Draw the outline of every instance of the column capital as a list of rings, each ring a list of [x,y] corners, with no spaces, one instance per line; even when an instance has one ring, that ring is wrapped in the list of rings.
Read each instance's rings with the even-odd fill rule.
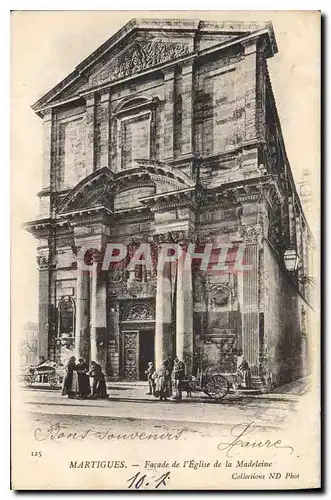
[[[52,108],[48,108],[48,109],[43,110],[43,116],[42,116],[44,124],[46,122],[47,122],[51,121],[53,116],[53,110]]]
[[[49,256],[44,254],[38,254],[36,258],[39,270],[45,270],[49,268],[50,263]]]
[[[169,67],[162,69],[162,72],[164,76],[164,81],[166,81],[171,80],[175,78],[175,67],[173,66],[171,67]]]
[[[263,238],[263,228],[261,224],[253,224],[255,225],[243,226],[239,227],[239,233],[243,239],[245,243],[250,244],[261,243]]]
[[[100,101],[101,103],[105,102],[109,102],[111,93],[110,93],[109,90],[102,92],[100,95]]]
[[[194,63],[193,59],[186,61],[180,64],[180,66],[182,70],[182,76],[187,75],[193,72],[193,63]]]
[[[89,94],[85,96],[86,106],[89,107],[94,106],[95,104],[96,99],[96,95],[94,94]]]

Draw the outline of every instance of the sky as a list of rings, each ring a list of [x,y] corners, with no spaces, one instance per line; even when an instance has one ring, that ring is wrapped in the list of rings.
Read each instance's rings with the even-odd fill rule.
[[[37,321],[38,307],[38,289],[36,255],[37,241],[21,227],[23,223],[34,219],[38,211],[38,199],[36,194],[41,188],[42,148],[42,120],[31,110],[31,105],[66,76],[85,58],[133,17],[180,18],[215,20],[272,21],[279,51],[268,63],[273,88],[288,156],[295,179],[301,180],[303,170],[308,169],[311,173],[314,197],[319,195],[319,126],[320,122],[319,107],[320,56],[319,13],[310,11],[252,11],[248,12],[234,11],[155,12],[73,11],[17,11],[11,14],[11,146],[12,234],[11,250],[12,254],[12,292],[20,303],[20,314],[12,318],[15,327],[28,321]]]

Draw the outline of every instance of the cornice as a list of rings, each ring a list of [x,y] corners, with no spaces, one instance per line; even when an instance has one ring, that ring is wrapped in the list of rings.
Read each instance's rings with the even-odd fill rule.
[[[170,192],[156,194],[140,199],[140,202],[150,208],[152,212],[164,211],[182,206],[188,206],[195,207],[196,203],[196,188],[187,188]]]
[[[84,209],[80,209],[62,214],[57,217],[65,218],[68,223],[73,226],[87,223],[90,224],[99,222],[107,225],[109,223],[114,212],[106,207],[104,206],[97,206],[95,207],[91,207]]]

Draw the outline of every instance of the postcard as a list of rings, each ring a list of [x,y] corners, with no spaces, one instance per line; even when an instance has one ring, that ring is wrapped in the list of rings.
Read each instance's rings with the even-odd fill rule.
[[[11,330],[11,486],[15,490],[287,490],[320,488],[320,298],[319,293],[320,215],[320,11],[124,11],[14,11],[11,16],[11,165],[12,177]]]

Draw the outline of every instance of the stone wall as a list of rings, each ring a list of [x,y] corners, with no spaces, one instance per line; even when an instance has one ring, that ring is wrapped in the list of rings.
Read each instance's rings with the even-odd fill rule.
[[[279,385],[287,382],[300,376],[302,371],[301,350],[301,339],[300,310],[304,302],[294,287],[290,279],[281,268],[274,253],[266,241],[264,244],[264,264],[266,276],[266,300],[264,316],[264,343],[267,348],[265,355],[265,364],[267,368],[266,376],[271,378],[272,383]]]

